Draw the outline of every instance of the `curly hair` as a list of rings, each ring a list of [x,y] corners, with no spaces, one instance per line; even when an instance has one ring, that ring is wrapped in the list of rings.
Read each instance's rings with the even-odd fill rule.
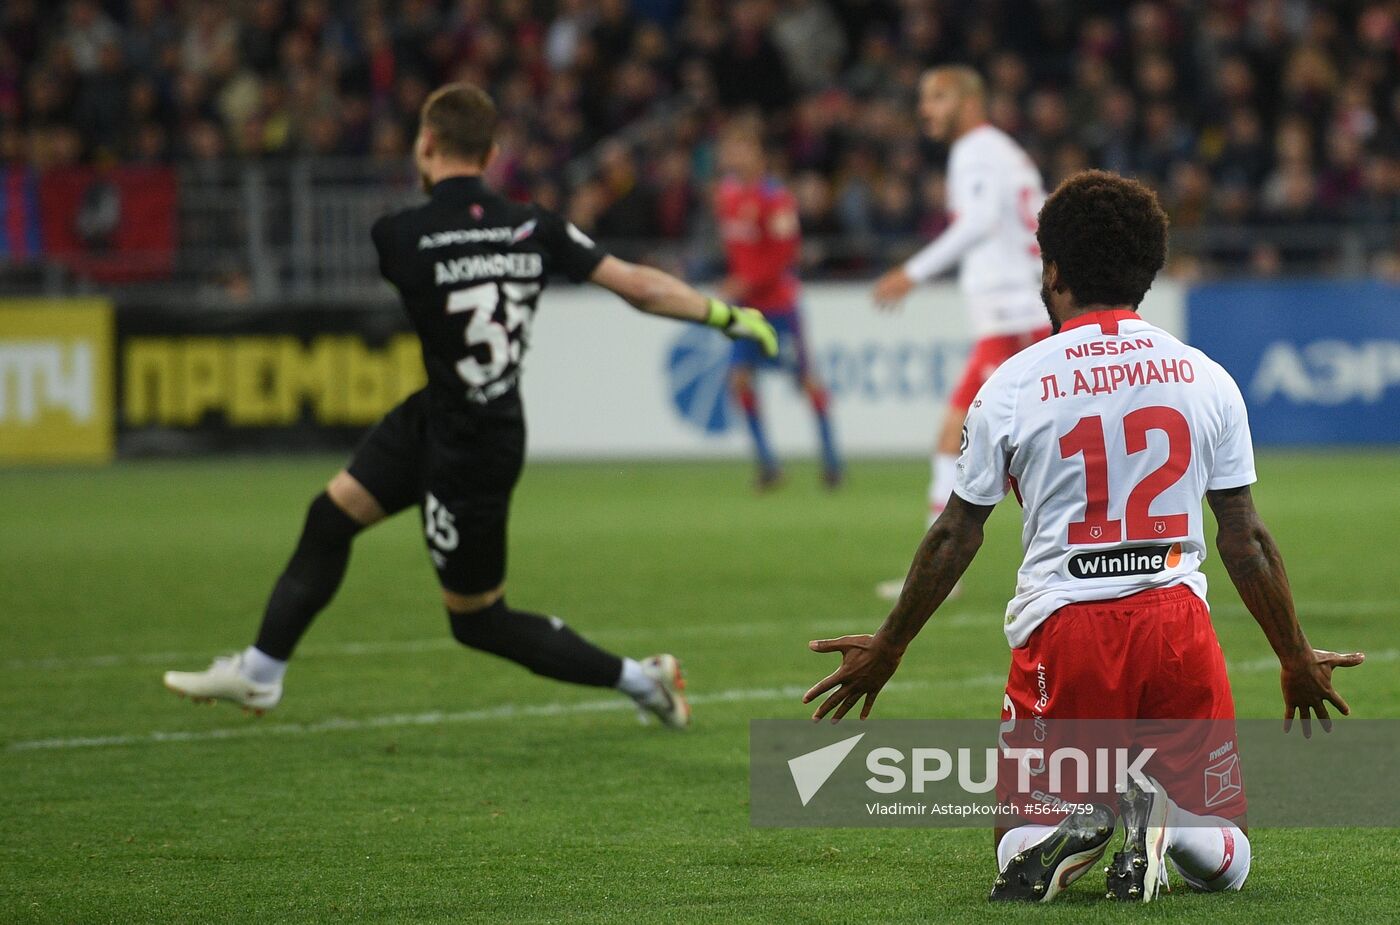
[[[1061,283],[1068,289],[1077,305],[1139,305],[1165,261],[1168,219],[1153,191],[1141,182],[1101,170],[1086,170],[1066,178],[1046,201],[1039,214],[1037,237],[1044,261],[1056,263]]]

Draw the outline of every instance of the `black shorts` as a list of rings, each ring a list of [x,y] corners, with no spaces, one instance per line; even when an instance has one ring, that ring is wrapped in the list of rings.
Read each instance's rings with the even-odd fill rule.
[[[390,516],[416,503],[421,510],[425,539],[442,588],[461,594],[477,594],[497,588],[505,578],[507,527],[510,499],[524,462],[525,430],[519,402],[498,402],[488,411],[464,417],[432,419],[427,390],[419,390],[394,408],[365,436],[346,468]]]

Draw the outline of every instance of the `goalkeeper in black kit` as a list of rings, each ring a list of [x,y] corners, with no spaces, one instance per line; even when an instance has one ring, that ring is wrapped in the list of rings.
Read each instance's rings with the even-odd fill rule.
[[[524,461],[525,430],[519,384],[521,362],[542,291],[552,274],[603,286],[646,313],[707,324],[734,338],[756,341],[769,356],[777,354],[776,334],[759,312],[706,297],[670,275],[609,256],[576,227],[537,205],[511,202],[484,186],[481,175],[495,154],[496,106],[482,90],[466,84],[450,84],[435,91],[423,105],[414,155],[429,201],[378,220],[371,230],[382,274],[397,290],[421,342],[429,384],[389,412],[366,436],[348,463],[311,502],[299,543],[273,590],[254,644],[197,672],[165,672],[165,687],[196,700],[229,700],[259,714],[280,702],[284,672],[300,637],[338,590],[357,533],[413,505],[420,507],[429,554],[437,573],[453,636],[466,646],[507,658],[541,675],[578,684],[616,688],[672,728],[685,728],[691,719],[678,659],[666,653],[637,661],[599,649],[558,619],[509,607],[504,596],[506,537],[511,495]]]

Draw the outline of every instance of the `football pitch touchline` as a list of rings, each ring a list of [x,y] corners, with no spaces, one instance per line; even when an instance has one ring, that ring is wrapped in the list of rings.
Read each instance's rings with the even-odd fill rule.
[[[253,723],[207,730],[184,730],[85,737],[61,737],[10,742],[5,747],[5,753],[215,741],[283,735],[304,735],[327,732],[448,725],[510,719],[546,718],[631,709],[635,706],[620,696],[572,703],[555,702],[532,705],[505,704],[497,707],[455,712],[435,711],[413,714],[392,714],[361,718],[336,718],[314,723]],[[702,705],[752,701],[799,699],[807,688],[796,684],[777,687],[731,689],[690,695],[690,703]],[[1005,682],[1005,673],[999,672],[952,679],[892,681],[883,690],[909,690],[922,688],[999,686]],[[1253,673],[1278,669],[1278,662],[1270,657],[1228,664],[1231,673]],[[1367,654],[1367,662],[1392,662],[1400,660],[1400,649],[1386,649]]]
[[[708,635],[719,629],[730,635],[752,635],[778,630],[791,630],[796,638],[827,632],[859,632],[864,624],[872,628],[879,623],[874,615],[879,608],[872,608],[872,613],[841,620],[827,620],[798,624],[788,621],[750,621],[734,623],[668,627],[659,632],[654,628],[601,628],[588,631],[588,635],[603,640],[674,638]],[[6,660],[3,665],[5,671],[60,671],[146,665],[173,667],[180,662],[208,660],[213,648],[195,652],[120,653],[74,657],[55,656]],[[460,645],[446,633],[441,636],[412,640],[343,643],[307,646],[298,656],[304,658],[348,657],[408,654],[456,649]],[[1336,616],[1390,614],[1399,609],[1394,601],[1298,602],[1294,605],[1301,615]],[[941,617],[935,615],[931,623],[933,627],[963,628],[1001,624],[1002,614],[987,612],[975,613],[963,612]],[[1233,615],[1246,615],[1245,609],[1238,602],[1212,606],[1212,612]]]
[[[755,635],[774,631],[791,630],[800,645],[813,634],[833,632],[857,632],[865,625],[873,629],[879,623],[876,617],[854,617],[841,620],[825,620],[799,624],[788,621],[750,621],[735,623],[669,627],[659,630],[654,627],[585,629],[586,635],[599,640],[658,639],[705,636],[721,631],[728,635]],[[176,663],[209,659],[214,648],[195,652],[164,652],[67,657],[58,656],[8,660],[2,664],[7,671],[55,671],[147,665],[174,667]],[[347,657],[418,653],[462,648],[460,644],[445,631],[441,636],[412,640],[340,643],[308,646],[297,654],[297,658]],[[940,625],[957,628],[980,625],[1000,626],[1001,615],[989,613],[956,613],[940,620]]]
[[[1227,671],[1234,672],[1250,673],[1281,669],[1277,658],[1267,657],[1242,661],[1227,661]],[[1400,660],[1400,649],[1383,649],[1385,650],[1365,651],[1365,664],[1382,663],[1388,663]]]
[[[247,723],[239,726],[202,730],[169,731],[103,736],[55,738],[10,742],[5,747],[5,752],[13,752],[218,741],[222,740],[394,728],[435,726],[489,721],[555,717],[636,709],[635,705],[623,695],[608,698],[568,703],[556,702],[532,705],[507,704],[496,707],[454,712],[434,711],[412,714],[392,714],[361,718],[335,718],[313,723]],[[776,687],[731,689],[689,696],[690,703],[700,705],[769,700],[799,700],[808,687],[795,685]],[[1004,683],[1004,674],[988,674],[946,681],[940,685],[973,686]],[[885,689],[912,689],[932,686],[928,681],[892,681]]]

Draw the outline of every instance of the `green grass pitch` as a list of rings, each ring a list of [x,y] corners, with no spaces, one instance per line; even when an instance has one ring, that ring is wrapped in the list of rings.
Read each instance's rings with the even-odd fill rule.
[[[919,536],[925,467],[915,462],[856,464],[846,491],[828,497],[801,465],[782,493],[754,498],[739,464],[530,465],[516,496],[509,598],[521,606],[561,615],[598,642],[631,655],[671,650],[684,659],[697,700],[695,729],[683,736],[639,724],[614,694],[552,683],[451,643],[415,518],[405,514],[359,539],[342,593],[307,636],[279,709],[257,721],[226,706],[194,707],[161,689],[162,668],[193,668],[250,640],[268,588],[292,547],[306,504],[339,460],[298,458],[121,464],[105,470],[0,473],[0,922],[844,922],[1189,920],[1290,922],[1400,919],[1400,838],[1395,831],[1256,830],[1254,872],[1244,893],[1228,896],[1171,895],[1147,908],[1104,903],[1097,872],[1047,908],[990,908],[984,900],[994,869],[986,830],[751,830],[747,818],[747,720],[806,715],[795,694],[837,664],[804,650],[812,637],[874,628],[884,614],[871,586],[902,571]],[[1369,649],[1371,661],[1338,681],[1358,716],[1400,717],[1395,550],[1400,547],[1400,454],[1264,454],[1255,497],[1284,549],[1305,626],[1316,645]],[[881,717],[992,716],[1007,661],[999,620],[1019,552],[1014,504],[996,511],[962,597],[935,616],[877,709]],[[1243,716],[1281,713],[1268,647],[1212,559],[1213,608]],[[116,744],[16,750],[34,739],[114,739]]]

